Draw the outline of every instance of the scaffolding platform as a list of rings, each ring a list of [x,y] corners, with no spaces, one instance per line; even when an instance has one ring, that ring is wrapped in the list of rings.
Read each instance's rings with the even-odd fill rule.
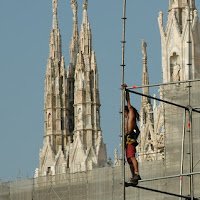
[[[134,187],[140,189],[147,190],[153,192],[160,193],[172,196],[183,198],[189,200],[191,200],[191,197],[189,196],[185,196],[177,194],[164,191],[154,189],[141,186],[139,186],[133,183],[125,182],[125,187]],[[200,200],[197,198],[192,198],[195,200]]]

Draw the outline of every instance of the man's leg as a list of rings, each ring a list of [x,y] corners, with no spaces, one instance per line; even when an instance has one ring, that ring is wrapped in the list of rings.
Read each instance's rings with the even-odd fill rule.
[[[138,163],[135,157],[131,157],[131,161],[132,159],[133,166],[135,170],[134,174],[135,174],[133,178],[135,181],[141,180],[141,178],[139,174],[138,165]]]
[[[140,172],[138,170],[138,163],[135,157],[131,157],[131,160],[133,164],[134,170],[135,168],[135,173],[136,173]]]
[[[130,163],[129,166],[130,166],[130,170],[132,175],[132,178],[135,176],[133,163]]]

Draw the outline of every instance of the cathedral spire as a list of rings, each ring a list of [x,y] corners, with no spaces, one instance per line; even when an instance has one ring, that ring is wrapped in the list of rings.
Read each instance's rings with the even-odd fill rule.
[[[70,62],[73,66],[73,68],[76,64],[76,60],[78,51],[78,45],[79,47],[78,42],[79,37],[78,30],[78,16],[77,18],[78,5],[76,0],[71,0],[71,5],[74,16],[73,19],[73,30],[72,39],[70,47]]]
[[[142,81],[142,85],[148,85],[149,83],[149,77],[147,67],[147,53],[146,49],[147,45],[145,41],[143,39],[142,41],[142,45],[143,61],[143,68]],[[147,95],[149,95],[149,89],[150,88],[146,87],[142,89],[143,93]],[[146,97],[142,97],[142,103],[150,103],[150,99],[149,99]]]
[[[58,5],[57,0],[52,0],[52,4],[53,18],[52,28],[54,29],[58,29],[58,22],[57,13],[57,9]]]
[[[92,41],[91,41],[92,39],[90,25],[88,19],[88,15],[87,10],[88,6],[88,2],[89,1],[85,0],[85,3],[83,5],[83,15],[81,27],[80,36],[80,50],[78,50],[83,52],[83,55],[91,55],[92,47]]]
[[[88,0],[85,0],[85,3],[83,5],[83,11],[84,9],[83,14],[83,23],[85,23],[85,25],[88,21],[87,6],[88,8]]]
[[[60,61],[61,59],[62,54],[61,49],[61,38],[60,31],[58,27],[57,9],[58,5],[57,0],[52,0],[52,7],[53,15],[52,28],[50,38],[49,49],[50,53],[49,58],[50,58]]]

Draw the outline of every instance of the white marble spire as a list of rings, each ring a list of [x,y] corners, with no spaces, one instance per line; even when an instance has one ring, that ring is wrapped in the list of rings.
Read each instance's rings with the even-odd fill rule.
[[[76,64],[76,62],[78,51],[79,42],[78,39],[79,41],[78,25],[78,16],[77,18],[78,5],[76,0],[72,0],[71,3],[72,10],[74,15],[73,20],[73,27],[72,40],[70,46],[70,62],[72,66],[73,64],[72,68],[73,66],[73,69]]]
[[[57,9],[58,5],[57,0],[52,0],[52,5],[53,17],[52,28],[54,29],[58,29],[58,22],[57,13]]]
[[[88,13],[87,12],[88,2],[89,1],[85,0],[85,3],[83,5],[83,13],[82,26],[83,24],[87,25],[88,23]]]
[[[142,41],[142,45],[143,61],[143,68],[142,81],[142,85],[148,85],[149,83],[149,78],[147,66],[147,51],[146,49],[147,45],[145,41],[143,39]],[[146,97],[142,97],[142,103],[150,103],[150,99]],[[142,90],[144,94],[149,95],[149,88],[147,87],[145,88],[142,89]]]
[[[80,40],[79,52],[80,51],[82,51],[83,55],[89,55],[89,56],[91,55],[92,47],[92,36],[91,32],[90,25],[88,18],[88,11],[87,13],[88,2],[89,1],[85,0],[85,3],[83,5],[83,15],[81,27],[79,40]]]

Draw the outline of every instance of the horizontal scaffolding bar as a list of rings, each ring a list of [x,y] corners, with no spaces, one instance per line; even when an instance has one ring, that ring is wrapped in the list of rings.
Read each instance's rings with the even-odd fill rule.
[[[191,173],[181,174],[175,175],[160,177],[158,177],[149,179],[139,180],[139,182],[145,182],[159,180],[171,178],[183,177],[184,176],[196,175],[200,174],[200,172],[195,172]]]
[[[190,108],[182,105],[167,101],[159,98],[148,95],[138,92],[130,90],[126,88],[126,91],[136,94],[142,96],[146,96],[144,97],[150,98],[155,100],[160,101],[164,103],[165,103],[178,107],[186,109],[188,112],[190,109]],[[195,112],[200,113],[200,111],[193,108],[191,108],[191,110]]]
[[[135,186],[131,183],[126,183],[126,187],[134,187],[136,188],[150,191],[164,194],[172,196],[181,197],[189,200],[192,198],[189,196],[185,196],[173,193],[163,191],[154,189],[148,188],[141,186],[135,185],[137,186]],[[195,197],[194,199],[196,199]]]
[[[125,89],[136,89],[148,87],[152,87],[166,85],[181,84],[183,83],[194,82],[200,81],[200,79],[194,79],[194,80],[180,81],[175,82],[171,82],[156,84],[145,85],[139,86],[128,87]]]

